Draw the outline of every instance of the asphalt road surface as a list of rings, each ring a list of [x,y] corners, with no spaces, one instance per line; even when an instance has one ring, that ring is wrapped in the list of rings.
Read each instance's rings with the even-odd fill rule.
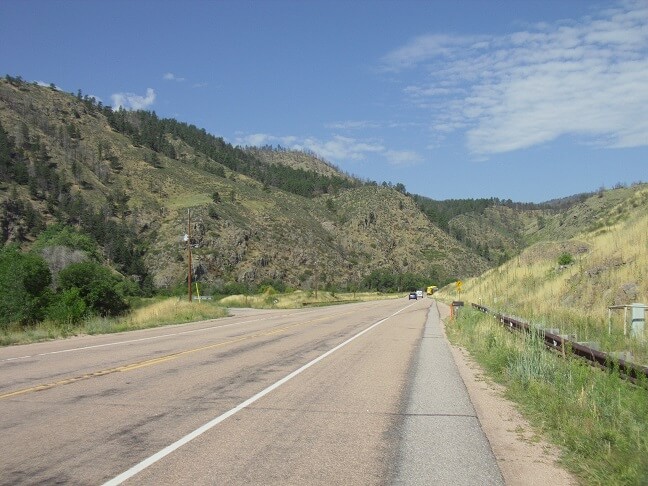
[[[501,484],[501,477],[440,333],[436,304],[430,299],[411,301],[400,299],[303,310],[237,311],[234,317],[122,334],[87,337],[0,349],[0,484],[233,484],[418,484],[479,483]]]

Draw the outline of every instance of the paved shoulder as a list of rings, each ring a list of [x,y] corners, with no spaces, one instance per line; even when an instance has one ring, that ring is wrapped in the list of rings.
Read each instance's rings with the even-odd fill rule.
[[[399,456],[394,483],[407,484],[500,485],[504,483],[489,443],[481,427],[442,330],[437,306],[432,305],[429,309],[426,325],[422,338],[403,424]]]

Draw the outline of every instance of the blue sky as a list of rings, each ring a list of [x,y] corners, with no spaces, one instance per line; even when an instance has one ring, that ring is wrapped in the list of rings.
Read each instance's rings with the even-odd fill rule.
[[[326,0],[210,1],[130,1],[0,0],[0,75],[8,74],[76,93],[79,89],[109,105],[145,109],[195,125],[236,145],[272,145],[311,150],[346,171],[364,179],[404,184],[408,191],[437,199],[493,197],[534,203],[627,182],[648,181],[648,1],[521,0],[351,1]]]

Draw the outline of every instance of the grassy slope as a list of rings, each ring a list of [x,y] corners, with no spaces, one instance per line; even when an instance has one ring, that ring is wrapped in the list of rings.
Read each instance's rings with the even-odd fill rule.
[[[476,278],[465,280],[461,296],[450,285],[438,294],[448,300],[459,297],[467,302],[478,302],[507,314],[517,316],[543,326],[561,328],[561,333],[575,334],[578,340],[597,341],[607,351],[631,351],[636,362],[648,364],[648,341],[623,336],[622,311],[613,315],[613,333],[608,335],[607,307],[612,304],[648,303],[648,184],[631,188],[607,191],[573,207],[567,215],[548,222],[544,235],[567,234],[568,238],[548,240],[534,244],[513,260]],[[648,395],[645,388],[631,386],[615,373],[605,373],[587,365],[578,359],[564,359],[546,350],[541,342],[508,332],[489,316],[466,309],[456,321],[448,325],[448,333],[453,341],[466,347],[494,379],[506,385],[508,397],[515,401],[537,430],[563,449],[563,463],[587,484],[648,484]],[[557,260],[563,252],[575,256],[574,264],[560,267]]]
[[[602,197],[594,196],[571,210],[568,217],[577,222],[580,217],[586,227],[597,228],[566,239],[545,241],[534,244],[506,264],[464,282],[462,299],[472,302],[478,302],[506,313],[520,315],[550,327],[559,328],[565,333],[576,334],[578,339],[583,341],[592,340],[608,342],[608,346],[629,347],[644,355],[645,351],[640,343],[608,338],[608,306],[648,301],[648,185],[641,185],[632,188],[607,191]],[[568,266],[560,266],[557,261],[563,252],[574,256],[574,263]],[[622,312],[613,313],[613,323],[615,334],[622,330]],[[584,216],[591,213],[594,207],[605,208],[589,219]],[[599,227],[601,221],[612,225]]]

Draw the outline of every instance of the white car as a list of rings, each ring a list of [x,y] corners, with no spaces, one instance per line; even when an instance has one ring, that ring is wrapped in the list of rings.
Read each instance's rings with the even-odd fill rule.
[[[423,291],[421,290],[417,290],[416,292],[417,296],[417,300],[419,298],[423,298]]]

